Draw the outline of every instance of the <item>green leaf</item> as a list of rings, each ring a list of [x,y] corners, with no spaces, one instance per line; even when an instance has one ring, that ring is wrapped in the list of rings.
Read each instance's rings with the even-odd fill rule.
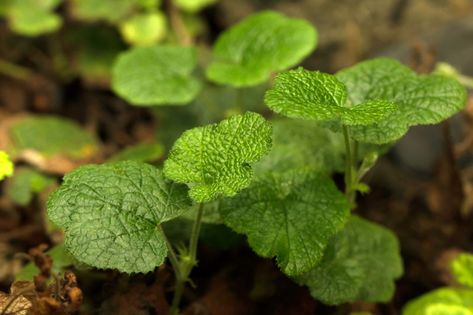
[[[53,116],[33,116],[22,119],[17,122],[10,128],[9,132],[14,152],[30,149],[37,151],[46,156],[52,156],[58,154],[62,154],[68,157],[80,159],[92,156],[98,149],[98,142],[93,136],[85,131],[74,122],[66,119]]]
[[[112,87],[117,94],[132,104],[143,106],[179,104],[185,104],[193,100],[197,95],[201,87],[201,83],[195,78],[191,76],[192,72],[196,65],[197,61],[196,52],[194,48],[169,45],[161,45],[152,47],[137,47],[121,54],[118,58],[113,69]]]
[[[451,264],[451,269],[455,279],[458,283],[468,287],[473,288],[473,255],[468,253],[462,253],[453,260]]]
[[[397,110],[382,120],[374,124],[366,126],[358,126],[351,129],[351,135],[358,141],[381,144],[396,140],[405,134],[410,126],[439,123],[462,109],[466,100],[466,91],[456,80],[440,75],[418,75],[397,61],[385,58],[379,58],[360,63],[350,68],[341,71],[335,76],[346,85],[351,103],[355,105],[373,100],[384,100],[398,104]]]
[[[149,13],[137,14],[124,21],[120,25],[120,30],[123,37],[126,42],[132,45],[141,46],[148,46],[157,43],[165,37],[167,30],[167,24],[166,17],[161,12],[156,11]]]
[[[125,161],[112,164],[94,165],[83,166],[66,175],[62,186],[48,199],[48,215],[53,222],[65,230],[65,248],[79,261],[98,268],[112,268],[124,272],[148,272],[163,262],[167,254],[166,243],[159,226],[162,222],[168,221],[183,214],[190,206],[186,186],[167,181],[160,170],[150,165],[131,161]]]
[[[409,302],[404,308],[401,315],[472,315],[473,303],[473,290],[469,289],[449,288],[441,288],[423,295]]]
[[[317,42],[317,34],[315,28],[304,20],[288,18],[277,12],[266,11],[251,16],[224,32],[218,39],[214,47],[214,59],[207,69],[207,77],[211,80],[223,84],[228,84],[239,87],[259,84],[269,79],[272,72],[284,70],[297,64],[314,50]]]
[[[219,0],[173,0],[174,4],[179,8],[183,10],[191,13],[195,13],[210,5],[211,5],[217,2]]]
[[[325,252],[321,263],[309,272],[297,279],[300,283],[308,286],[313,297],[327,304],[339,304],[358,301],[377,302],[386,302],[390,300],[394,292],[394,280],[401,276],[403,270],[398,241],[394,234],[385,228],[352,215],[344,229],[331,240]]]
[[[319,263],[322,258],[324,250],[330,238],[342,228],[349,216],[349,206],[346,199],[329,178],[311,171],[303,170],[294,170],[283,173],[268,173],[263,176],[259,176],[249,188],[233,198],[223,200],[220,212],[226,225],[238,232],[247,235],[249,244],[256,253],[264,257],[277,257],[277,263],[284,273],[291,276],[299,275],[308,271]]]
[[[73,17],[77,19],[90,22],[99,21],[105,21],[114,24],[125,18],[132,11],[136,1],[132,0],[99,0],[101,1],[93,0],[72,0],[70,3],[70,11]]]
[[[397,107],[394,103],[380,99],[366,101],[350,108],[347,103],[347,90],[344,84],[339,81],[335,76],[317,71],[311,71],[301,68],[281,73],[276,76],[273,88],[267,91],[265,97],[265,103],[275,112],[291,118],[298,118],[319,121],[336,121],[340,120],[344,125],[368,125],[383,119],[387,116],[395,111]]]
[[[14,165],[9,156],[6,152],[0,150],[0,181],[4,179],[5,177],[9,177],[12,176],[14,169]]]
[[[279,119],[271,122],[273,126],[273,144],[270,153],[254,166],[255,172],[258,173],[276,171],[287,171],[291,169],[300,167],[302,165],[321,172],[330,173],[337,171],[343,172],[345,165],[345,146],[342,133],[335,133],[312,121],[289,119]]]
[[[190,190],[190,196],[197,202],[206,202],[214,200],[221,196],[232,196],[250,184],[252,177],[252,170],[250,164],[255,163],[271,149],[271,127],[261,115],[252,112],[248,112],[243,115],[234,116],[219,123],[196,128],[186,131],[175,143],[164,165],[164,172],[167,177],[177,182],[189,184]]]
[[[39,172],[34,169],[30,168],[20,168],[14,173],[13,177],[9,180],[7,188],[7,194],[11,199],[15,203],[19,205],[25,206],[29,204],[32,199],[34,194],[41,192],[49,186],[56,182],[54,178],[50,177]]]
[[[157,143],[150,144],[144,143],[142,144],[135,145],[126,148],[115,155],[110,159],[111,162],[115,161],[119,161],[132,160],[140,162],[151,162],[155,161],[159,159],[163,156],[164,152],[164,148],[161,144]]]
[[[56,31],[62,26],[62,18],[53,12],[56,7],[63,1],[59,0],[12,0],[7,8],[7,15],[10,26],[14,32],[27,36],[36,36]]]
[[[51,248],[45,253],[52,258],[52,266],[51,271],[56,274],[64,272],[67,268],[67,267],[71,266],[74,262],[71,256],[67,253],[65,249],[64,244],[59,244]],[[34,277],[40,273],[40,271],[31,261],[18,272],[15,277],[15,281],[33,281]]]

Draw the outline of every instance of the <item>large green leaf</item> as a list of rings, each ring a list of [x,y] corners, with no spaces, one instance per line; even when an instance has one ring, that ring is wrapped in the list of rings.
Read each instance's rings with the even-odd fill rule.
[[[259,84],[269,79],[272,72],[284,70],[295,65],[312,52],[316,46],[317,34],[313,26],[304,20],[288,18],[279,13],[267,11],[249,17],[224,32],[218,39],[214,47],[214,59],[207,69],[207,77],[211,80],[219,83],[237,86],[247,86]]]
[[[390,300],[394,292],[394,280],[400,276],[403,270],[398,241],[394,234],[380,226],[352,215],[346,227],[330,241],[320,264],[306,274],[297,279],[300,283],[308,286],[313,297],[327,304],[339,304],[357,301],[380,302],[386,302]]]
[[[62,23],[62,18],[58,15],[54,13],[54,9],[63,1],[59,0],[12,0],[7,5],[6,12],[10,26],[14,32],[27,36],[36,36],[55,31],[61,27]]]
[[[395,111],[397,107],[394,103],[380,99],[375,99],[367,101],[352,107],[347,104],[347,90],[344,84],[338,80],[335,76],[317,71],[311,71],[301,68],[281,73],[277,75],[273,88],[267,91],[265,98],[266,104],[274,111],[287,117],[298,118],[320,121],[339,121],[345,125],[367,125],[381,120]]]
[[[459,284],[469,287],[473,289],[473,255],[468,253],[461,253],[452,261],[451,266],[452,272],[455,279]]]
[[[187,196],[187,189],[184,185],[176,184],[166,180],[160,170],[150,165],[131,161],[125,161],[112,164],[94,165],[83,166],[66,175],[62,186],[48,199],[48,215],[53,222],[65,230],[65,245],[69,252],[78,260],[94,267],[118,269],[123,272],[148,272],[162,263],[167,255],[166,242],[158,226],[163,222],[168,221],[181,215],[189,208],[191,203]]]
[[[271,127],[261,115],[252,112],[248,112],[243,115],[234,116],[219,123],[196,128],[184,132],[174,145],[164,165],[164,172],[167,177],[177,182],[189,184],[190,190],[190,195],[196,202],[206,202],[214,200],[221,196],[232,196],[250,184],[252,177],[252,170],[250,164],[255,163],[271,149]]]
[[[193,100],[197,95],[200,90],[201,86],[200,82],[195,78],[191,74],[197,63],[196,52],[194,48],[169,45],[162,45],[151,47],[137,47],[121,54],[114,65],[112,83],[113,90],[120,96],[132,104],[144,106],[178,104],[185,104]]]
[[[295,170],[282,173],[268,173],[258,177],[252,185],[234,198],[223,200],[220,209],[221,214],[225,223],[237,232],[247,235],[250,246],[258,254],[264,257],[277,257],[278,264],[284,273],[294,276],[308,271],[320,262],[325,248],[330,238],[342,228],[349,216],[349,207],[346,199],[329,178],[309,170]]]
[[[449,288],[441,288],[428,293],[409,302],[404,308],[402,312],[403,315],[473,315],[473,290],[469,289]]]
[[[22,119],[17,122],[10,128],[9,132],[12,144],[11,151],[16,152],[28,149],[35,150],[46,156],[50,156],[60,154],[73,158],[86,158],[92,156],[98,149],[98,142],[93,136],[81,128],[74,122],[66,119],[53,116],[33,116]]]
[[[398,109],[384,119],[367,126],[359,126],[352,128],[352,136],[357,140],[364,142],[381,144],[396,140],[406,133],[409,127],[415,125],[436,124],[446,119],[462,109],[465,103],[466,97],[465,89],[455,80],[441,75],[417,75],[407,67],[394,60],[383,58],[379,58],[360,63],[350,68],[341,71],[335,76],[346,85],[351,103],[355,105],[365,102],[380,99],[392,102],[398,105]]]
[[[335,133],[324,127],[319,125],[315,122],[302,120],[290,119],[280,119],[272,121],[273,129],[273,144],[270,153],[254,166],[256,173],[276,171],[284,171],[305,166],[317,171],[330,173],[337,171],[343,172],[344,168],[345,145],[341,133]]]

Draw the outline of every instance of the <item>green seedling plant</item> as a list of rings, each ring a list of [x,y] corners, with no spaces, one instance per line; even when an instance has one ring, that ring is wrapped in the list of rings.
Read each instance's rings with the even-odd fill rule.
[[[124,156],[141,156],[133,161],[122,158],[100,165],[85,165],[67,174],[61,187],[49,197],[48,217],[65,232],[65,248],[79,262],[101,269],[113,269],[127,273],[147,273],[168,261],[173,268],[176,280],[171,313],[178,314],[184,289],[198,260],[197,249],[203,221],[222,224],[247,238],[249,246],[260,256],[274,259],[283,273],[299,284],[307,286],[315,299],[333,305],[356,301],[387,302],[393,296],[395,280],[401,276],[403,268],[396,236],[385,228],[355,215],[357,192],[365,193],[370,189],[362,180],[381,152],[378,146],[392,143],[404,135],[411,126],[439,123],[462,109],[466,98],[465,90],[456,80],[442,75],[418,75],[395,60],[383,58],[373,59],[343,70],[334,75],[300,68],[291,70],[316,48],[317,31],[306,21],[289,18],[277,12],[266,11],[250,16],[223,33],[217,40],[208,63],[199,65],[198,50],[186,41],[139,46],[120,54],[113,66],[112,88],[120,97],[137,106],[185,105],[195,101],[210,82],[239,89],[272,83],[263,100],[273,112],[282,116],[270,122],[258,114],[239,108],[242,114],[232,115],[222,121],[186,130],[174,143],[161,169],[143,162],[158,156],[137,150]],[[168,236],[164,225],[180,218],[192,218],[193,224],[187,246],[174,243]],[[340,191],[331,177],[336,172],[344,172],[344,192]],[[198,10],[187,1],[176,1],[191,11]],[[200,1],[205,5],[212,1]]]

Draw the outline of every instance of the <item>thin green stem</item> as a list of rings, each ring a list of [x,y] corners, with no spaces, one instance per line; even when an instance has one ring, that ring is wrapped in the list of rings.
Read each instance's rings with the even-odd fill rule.
[[[170,315],[179,315],[179,305],[182,298],[183,292],[186,284],[189,280],[189,276],[192,270],[197,263],[197,248],[198,242],[202,221],[203,212],[203,208],[204,204],[202,202],[199,206],[197,214],[192,230],[189,242],[188,254],[180,255],[177,263],[179,271],[179,273],[176,273],[176,283],[173,300],[170,311]],[[170,258],[171,262],[172,264],[172,258]]]
[[[168,257],[175,274],[176,278],[180,278],[181,276],[181,271],[179,265],[179,261],[172,245],[169,241],[163,230],[161,226],[159,226],[159,230],[166,243],[166,245],[168,249]]]
[[[343,128],[343,133],[345,145],[345,193],[348,198],[350,194],[352,187],[352,157],[350,140],[349,135],[349,131],[347,126],[343,125],[342,130]]]
[[[33,72],[27,68],[23,67],[7,61],[3,59],[0,59],[0,73],[10,77],[13,78],[20,80],[26,80],[32,77],[33,76]]]

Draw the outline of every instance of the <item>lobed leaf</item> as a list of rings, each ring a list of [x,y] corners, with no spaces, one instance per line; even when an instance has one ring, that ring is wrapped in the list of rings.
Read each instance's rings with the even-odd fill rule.
[[[365,126],[356,126],[351,129],[352,136],[358,141],[381,144],[396,140],[405,134],[410,126],[417,125],[433,124],[441,122],[462,109],[466,100],[466,91],[456,80],[440,75],[417,75],[411,70],[397,61],[385,58],[379,58],[360,63],[350,68],[341,71],[335,76],[346,85],[351,103],[358,104],[374,100],[385,100],[394,103],[398,106],[397,110],[378,122]]]
[[[401,315],[472,315],[473,303],[473,290],[469,289],[451,288],[441,288],[423,295],[409,302],[404,308]]]
[[[394,280],[401,276],[403,270],[398,241],[394,234],[380,226],[357,217],[353,215],[343,230],[332,239],[326,249],[321,263],[304,275],[297,279],[300,283],[308,286],[313,297],[327,304],[339,304],[358,301],[377,302],[386,302],[390,300],[394,292]]]
[[[319,263],[322,258],[324,250],[330,238],[342,228],[349,216],[349,206],[346,199],[329,178],[311,171],[301,170],[294,170],[283,173],[267,173],[263,176],[259,176],[249,188],[233,198],[223,200],[220,210],[224,223],[237,232],[245,234],[248,238],[249,245],[256,253],[264,257],[272,257],[276,256],[278,264],[284,273],[291,276],[299,275],[308,271]]]
[[[265,103],[275,112],[288,117],[330,122],[340,122],[345,125],[355,126],[358,125],[367,125],[382,120],[397,109],[397,105],[392,102],[380,99],[373,99],[351,107],[347,103],[347,90],[344,84],[338,80],[335,76],[317,71],[311,71],[301,68],[278,74],[273,87],[267,91],[265,97]]]
[[[218,39],[213,49],[214,59],[207,69],[207,77],[214,82],[232,85],[237,87],[255,85],[268,80],[272,72],[284,70],[297,64],[314,50],[317,42],[317,33],[313,26],[304,20],[288,18],[278,12],[266,11],[248,17],[222,34]]]
[[[201,87],[201,83],[195,78],[191,74],[197,63],[196,52],[194,48],[169,45],[161,45],[150,47],[138,47],[130,50],[119,55],[113,69],[112,80],[112,88],[117,94],[132,104],[140,106],[144,106],[178,104],[184,104],[193,100],[197,95]]]
[[[48,215],[53,222],[65,230],[65,247],[79,261],[98,268],[110,268],[129,273],[150,271],[162,263],[167,255],[167,247],[159,225],[181,215],[190,207],[191,203],[187,196],[186,186],[173,183],[165,179],[161,171],[150,165],[132,161],[125,161],[109,164],[83,166],[66,175],[62,186],[49,197],[48,204]]]
[[[270,150],[271,144],[271,127],[261,115],[251,112],[240,115],[234,116],[219,123],[191,129],[183,133],[181,137],[176,141],[164,165],[164,172],[167,177],[179,183],[186,183],[190,186],[190,197],[197,202],[206,202],[214,200],[221,196],[232,196],[250,184],[252,176],[251,164],[256,162]]]

